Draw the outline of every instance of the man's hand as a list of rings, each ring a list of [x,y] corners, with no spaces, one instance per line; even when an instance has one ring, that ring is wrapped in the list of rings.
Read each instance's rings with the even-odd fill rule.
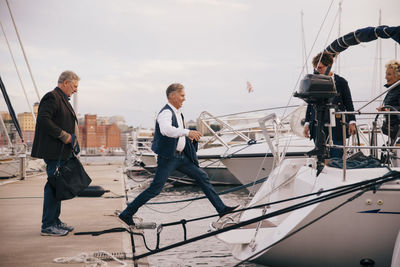
[[[305,125],[303,130],[303,134],[306,138],[310,138],[309,131],[309,125],[307,125],[309,124]]]
[[[390,108],[385,108],[382,106],[378,106],[380,107],[376,108],[376,110],[381,111],[390,111]]]
[[[65,140],[65,144],[70,144],[72,140],[72,136],[69,134],[68,133],[68,137],[66,141]]]
[[[193,141],[194,140],[198,141],[202,135],[201,133],[195,130],[190,130],[189,135],[188,133],[188,138]]]
[[[350,135],[355,135],[357,131],[356,126],[356,124],[355,123],[351,123],[350,125],[349,123],[349,127],[348,131]]]

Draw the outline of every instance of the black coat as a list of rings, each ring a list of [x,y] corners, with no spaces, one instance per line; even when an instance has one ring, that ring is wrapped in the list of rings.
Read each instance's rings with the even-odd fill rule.
[[[391,112],[392,111],[400,111],[400,85],[397,85],[397,86],[391,89],[386,95],[383,102],[383,106],[388,107],[390,107]],[[391,125],[399,125],[400,123],[400,115],[391,115]],[[385,85],[385,87],[390,87],[387,85]],[[384,116],[387,117],[387,116],[388,115]]]
[[[59,138],[62,130],[70,134],[75,134],[75,124],[77,120],[74,110],[60,88],[56,87],[53,91],[48,92],[41,100],[39,106],[34,139],[31,155],[33,157],[51,160],[58,160],[60,155],[63,143]],[[63,160],[67,159],[71,153],[71,145],[65,145],[62,157]]]
[[[354,111],[354,108],[350,90],[347,81],[342,77],[334,73],[334,79],[338,95],[332,100],[332,104],[336,106],[336,110],[341,111]],[[309,122],[310,136],[313,139],[315,139],[315,110],[310,103],[307,107],[305,122]],[[342,132],[341,121],[342,121],[341,116],[337,115],[336,118],[336,127],[332,128],[334,140],[342,140],[343,138]],[[347,122],[351,121],[355,121],[355,115],[346,115],[346,120]]]
[[[397,86],[391,89],[386,95],[383,102],[383,106],[391,109],[389,110],[392,111],[400,111],[400,85],[397,85]],[[391,134],[390,134],[392,139],[395,139],[400,125],[400,115],[390,115],[390,122]],[[387,135],[388,133],[388,115],[385,115],[385,121],[382,127],[383,132]],[[390,87],[387,85],[385,85],[385,87]]]

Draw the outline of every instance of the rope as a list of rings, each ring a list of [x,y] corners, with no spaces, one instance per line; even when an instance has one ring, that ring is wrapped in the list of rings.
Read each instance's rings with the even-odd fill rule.
[[[134,256],[136,252],[134,240],[133,233],[130,233],[130,238],[132,251],[132,255]],[[126,205],[128,202],[128,198],[126,181],[125,177],[123,177],[124,187],[125,201]],[[134,266],[137,266],[137,264],[135,260],[134,261]]]
[[[289,234],[283,238],[277,241],[253,255],[243,260],[235,265],[233,266],[235,267],[240,265],[252,259],[276,245],[289,238],[304,229],[318,221],[326,216],[336,210],[355,199],[359,197],[367,191],[369,190],[365,189],[363,191],[358,193],[354,195],[350,198],[320,216],[301,227],[295,231]]]
[[[12,59],[16,70],[17,74],[18,77],[26,99],[28,106],[29,107],[34,121],[36,121],[36,119],[34,113],[34,112],[28,98],[23,82],[18,68],[12,51],[7,37],[2,24],[0,20],[0,25],[4,36],[10,53]]]
[[[103,234],[114,233],[126,232],[132,235],[134,235],[141,236],[144,242],[144,244],[147,250],[151,251],[155,251],[159,246],[159,238],[156,239],[158,239],[157,242],[156,249],[151,249],[147,244],[144,234],[134,232],[129,229],[122,227],[115,227],[117,228],[112,228],[100,231],[95,231],[81,232],[77,232],[73,234],[76,235],[87,235],[98,236]]]
[[[326,20],[331,8],[334,1],[335,0],[332,0],[329,6],[322,23],[319,29],[316,37],[309,52],[305,62],[303,65],[302,70],[299,75],[291,94],[286,106],[287,107],[289,106],[289,102],[290,103],[293,96],[293,93],[297,87],[300,81],[301,77],[301,72],[302,74],[313,49],[320,34],[323,26]],[[284,113],[285,114],[286,114],[287,108],[285,108]]]
[[[334,188],[325,190],[321,190],[317,192],[302,195],[294,197],[276,201],[261,204],[245,208],[240,209],[236,209],[230,213],[237,213],[253,209],[257,209],[262,208],[266,206],[269,206],[279,204],[312,196],[316,195],[320,195],[326,193],[337,190],[346,190],[365,185],[366,184],[372,182],[370,181],[375,182],[383,177],[386,178],[391,172],[390,173],[385,176],[384,176],[370,180],[348,185],[341,186]],[[214,217],[219,216],[219,214],[215,214],[211,215],[195,218],[186,221],[189,222],[207,219]],[[176,222],[165,223],[167,224],[162,224],[162,226],[170,226],[180,224],[180,221],[174,221]]]
[[[193,201],[192,201],[188,203],[184,206],[180,208],[170,211],[163,211],[155,209],[151,207],[147,204],[145,206],[151,210],[152,210],[159,213],[164,214],[166,214],[175,213],[184,209],[193,203]],[[159,203],[162,204],[167,204],[165,203]],[[199,199],[201,198],[196,198]],[[204,198],[203,196],[202,198]]]
[[[256,180],[259,176],[261,172],[261,171],[263,168],[264,163],[267,157],[267,153],[271,150],[270,149],[268,146],[267,152],[264,157],[262,162],[259,167],[258,172],[253,182],[251,182],[252,187],[253,186],[255,185],[257,180]],[[249,190],[249,193],[247,197],[247,201],[249,201],[251,196],[255,194],[255,189],[254,186],[252,190]],[[274,163],[275,165],[275,162]]]
[[[40,100],[40,96],[34,79],[33,76],[28,60],[22,43],[17,27],[10,7],[9,2],[8,0],[6,0],[6,1],[9,11],[14,27],[19,41],[19,43],[21,47],[24,57],[26,63],[35,89],[39,102]]]
[[[400,173],[392,171],[387,174],[381,177],[367,181],[364,185],[351,187],[340,191],[331,193],[327,195],[319,197],[290,206],[252,219],[238,223],[234,225],[221,229],[198,236],[192,238],[187,240],[175,243],[157,250],[141,254],[132,258],[136,260],[145,257],[180,246],[207,238],[225,232],[232,230],[254,223],[273,217],[277,216],[299,209],[312,205],[348,194],[352,193],[359,190],[363,190],[362,194],[363,193],[369,190],[375,190],[384,183],[399,179],[400,177]],[[356,195],[349,199],[349,201],[353,200],[361,194],[357,193]]]
[[[359,192],[341,204],[315,219],[293,233],[292,235],[300,231],[314,223],[340,207],[362,195],[364,193],[370,190],[375,191],[384,183],[400,179],[400,172],[389,170],[388,173],[380,177],[348,185],[338,187],[313,193],[292,198],[265,204],[234,211],[237,212],[266,206],[296,199],[303,197],[314,195],[318,195],[332,191],[336,191],[329,194],[317,197],[267,214],[234,224],[225,228],[221,229],[188,239],[186,239],[186,225],[188,222],[201,219],[202,218],[191,219],[193,220],[182,220],[175,222],[159,225],[157,232],[157,242],[156,249],[152,250],[147,246],[145,238],[143,234],[135,233],[125,228],[114,228],[96,232],[87,232],[75,233],[75,235],[91,234],[95,236],[107,233],[127,231],[133,235],[139,235],[143,237],[145,247],[150,251],[137,256],[133,256],[134,261],[138,259],[190,243],[223,233],[232,230],[267,219],[306,207],[312,205],[326,201],[352,193],[361,190],[361,192]],[[184,231],[184,241],[178,242],[162,248],[159,248],[161,230],[166,226],[176,225],[177,224],[181,224]],[[290,237],[289,236],[271,245],[270,247]],[[206,216],[208,218],[219,215]]]
[[[110,258],[118,263],[123,266],[127,266],[126,262],[120,260],[110,253],[109,252],[100,250],[89,254],[90,253],[83,252],[75,256],[71,257],[62,257],[53,259],[53,262],[58,263],[66,264],[67,263],[85,263],[86,266],[95,267],[100,266],[98,267],[108,266],[108,263],[96,257],[95,254],[102,255],[106,255],[110,257]]]
[[[241,190],[254,185],[256,184],[263,183],[267,178],[268,177],[264,177],[254,182],[251,182],[247,184],[235,187],[234,188],[223,191],[217,193],[218,195],[222,195],[237,191]],[[147,202],[147,205],[153,205],[168,204],[172,204],[191,201],[197,200],[204,199],[207,197],[205,196],[201,196],[199,197],[191,198],[180,200],[171,201],[155,202]]]

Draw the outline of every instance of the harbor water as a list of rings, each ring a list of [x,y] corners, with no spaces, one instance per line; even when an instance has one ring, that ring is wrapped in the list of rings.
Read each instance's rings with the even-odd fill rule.
[[[214,237],[210,237],[147,257],[151,266],[232,266],[240,262],[233,257],[227,244],[226,244]],[[143,219],[143,222],[156,222],[158,225],[182,220],[183,219],[187,220],[210,215],[217,213],[211,204],[207,199],[186,202],[167,204],[147,204],[139,209],[135,215]],[[205,196],[198,186],[172,186],[167,184],[161,194],[148,202],[155,202],[174,201]],[[184,241],[184,232],[181,224],[172,226],[164,227],[160,235],[160,248],[179,242]],[[186,225],[188,239],[207,233],[210,228],[210,223],[217,220],[218,216],[208,219],[189,222]],[[127,193],[130,201],[146,188],[153,177],[146,179],[146,176],[131,176],[132,179],[127,179],[126,187],[134,189]],[[230,206],[243,204],[248,195],[248,190],[241,190],[220,196],[225,204]],[[155,249],[157,238],[156,230],[144,230],[147,244],[150,249]],[[217,192],[224,191],[231,188],[227,186],[215,186]],[[263,266],[252,263],[245,263],[240,266],[252,267]]]

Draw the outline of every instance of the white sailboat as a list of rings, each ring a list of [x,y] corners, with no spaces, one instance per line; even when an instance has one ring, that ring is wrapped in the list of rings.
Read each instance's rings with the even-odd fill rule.
[[[263,178],[267,177],[273,168],[283,157],[294,158],[301,158],[305,157],[305,153],[314,147],[313,142],[303,136],[299,128],[302,129],[301,118],[304,118],[305,106],[300,106],[295,109],[288,115],[281,120],[275,113],[257,117],[258,126],[254,125],[253,129],[257,128],[259,138],[251,139],[243,135],[243,130],[233,130],[231,131],[242,138],[242,142],[239,143],[229,144],[220,139],[221,146],[198,150],[199,159],[207,157],[211,159],[220,160],[237,179],[243,184],[251,183]],[[220,132],[214,133],[215,138],[221,136]]]
[[[232,253],[238,260],[255,262],[270,266],[400,266],[400,169],[397,160],[390,160],[384,165],[350,169],[351,163],[346,160],[348,147],[344,146],[343,169],[326,166],[324,158],[325,145],[317,142],[315,157],[297,159],[287,158],[281,161],[241,213],[226,216],[211,225],[215,230],[237,225],[242,227],[216,235],[218,238],[231,246]],[[391,38],[400,43],[400,27],[381,26],[376,28],[364,28],[340,38],[342,49],[333,43],[326,50],[337,54],[346,49],[349,44],[358,44],[359,40],[366,41],[374,40],[378,37]],[[335,92],[322,92],[316,87],[315,93],[309,88],[300,88],[299,96],[304,99],[313,98],[315,106],[326,103],[321,96]],[[363,148],[376,150],[396,159],[396,152],[400,147],[390,144],[385,146],[363,146]],[[358,116],[369,116],[371,112],[364,112],[360,109],[352,113]],[[382,113],[400,115],[398,111]],[[388,90],[399,85],[399,81],[391,86]],[[337,112],[334,114],[345,114],[349,112]],[[351,38],[358,40],[353,42]]]

